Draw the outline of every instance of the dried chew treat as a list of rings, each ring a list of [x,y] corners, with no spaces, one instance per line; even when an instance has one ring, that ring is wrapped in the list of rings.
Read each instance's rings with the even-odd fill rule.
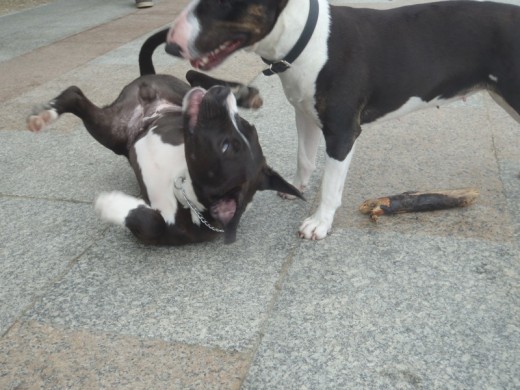
[[[380,215],[388,214],[386,215],[402,213],[431,211],[459,207],[465,207],[472,204],[479,195],[479,190],[475,188],[462,188],[464,189],[444,190],[439,190],[424,192],[405,192],[401,194],[366,200],[359,207],[359,211],[364,214],[369,214],[372,221],[376,221]]]

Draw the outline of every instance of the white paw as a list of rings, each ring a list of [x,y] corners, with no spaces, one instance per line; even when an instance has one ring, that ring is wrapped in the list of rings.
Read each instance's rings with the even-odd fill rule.
[[[312,240],[319,240],[324,239],[331,230],[332,222],[332,218],[329,218],[322,216],[320,216],[318,212],[304,220],[302,224],[299,229],[299,237],[302,238]]]
[[[114,192],[101,193],[96,200],[95,205],[95,209],[100,218],[104,220],[118,225],[125,226],[125,220],[130,211],[142,205],[147,205],[142,199],[140,199],[130,196],[118,191],[112,191]]]

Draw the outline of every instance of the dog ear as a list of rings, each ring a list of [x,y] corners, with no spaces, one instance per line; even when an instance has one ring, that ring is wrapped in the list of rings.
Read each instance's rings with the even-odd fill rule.
[[[262,170],[262,176],[260,182],[259,190],[271,190],[295,196],[303,200],[305,199],[302,193],[295,187],[286,181],[286,180],[270,167],[266,165]]]
[[[203,98],[207,91],[204,89],[199,87],[195,87],[188,91],[184,97],[182,105],[182,111],[185,118],[186,124],[189,130],[192,132],[197,123],[201,103]]]

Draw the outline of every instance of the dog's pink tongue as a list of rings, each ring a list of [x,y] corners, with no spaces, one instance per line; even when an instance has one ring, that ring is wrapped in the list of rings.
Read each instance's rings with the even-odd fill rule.
[[[222,199],[212,206],[211,207],[210,212],[213,218],[214,218],[221,222],[225,227],[233,217],[236,211],[236,203],[234,199]]]

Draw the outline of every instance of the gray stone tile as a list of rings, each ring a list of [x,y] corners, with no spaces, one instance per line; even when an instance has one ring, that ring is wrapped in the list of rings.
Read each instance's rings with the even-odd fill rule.
[[[82,257],[66,276],[44,295],[29,314],[28,318],[69,328],[86,328],[143,337],[236,350],[252,347],[265,317],[283,267],[299,240],[287,232],[295,232],[297,225],[291,216],[303,214],[304,202],[285,202],[272,193],[261,193],[239,229],[238,241],[232,245],[223,245],[221,241],[178,248],[147,247],[137,244],[133,237],[123,229],[114,227]]]
[[[13,322],[45,289],[53,280],[60,277],[82,253],[100,237],[103,227],[98,223],[93,208],[88,204],[2,197],[0,201],[0,219],[2,223],[0,229],[0,278],[2,287],[0,293],[0,334],[4,333]]]
[[[0,52],[0,62],[5,61],[72,35],[123,16],[135,11],[134,4],[126,0],[118,0],[108,3],[102,0],[91,0],[87,2],[80,0],[61,0],[52,2],[46,5],[26,10],[15,14],[0,16],[0,35],[11,37],[3,42]],[[117,1],[118,5],[114,5]]]
[[[501,171],[501,177],[504,184],[504,192],[507,198],[507,210],[508,218],[512,227],[514,230],[514,242],[518,248],[520,245],[520,211],[518,207],[520,203],[520,160],[513,161],[505,160],[500,163]],[[503,223],[508,223],[505,221],[498,220],[496,224]]]
[[[304,242],[297,253],[243,388],[306,388],[310,389],[361,388],[518,388],[520,367],[518,356],[520,352],[519,311],[519,252],[509,245],[447,237],[433,237],[423,238],[410,235],[369,233],[363,231],[341,230],[320,243]]]
[[[135,195],[139,194],[137,183],[133,173],[126,159],[105,148],[92,138],[81,125],[77,125],[74,129],[66,133],[49,130],[39,134],[34,134],[27,131],[0,131],[0,140],[2,144],[0,186],[3,195],[74,200],[78,201],[93,202],[97,194],[102,191],[118,190]]]

